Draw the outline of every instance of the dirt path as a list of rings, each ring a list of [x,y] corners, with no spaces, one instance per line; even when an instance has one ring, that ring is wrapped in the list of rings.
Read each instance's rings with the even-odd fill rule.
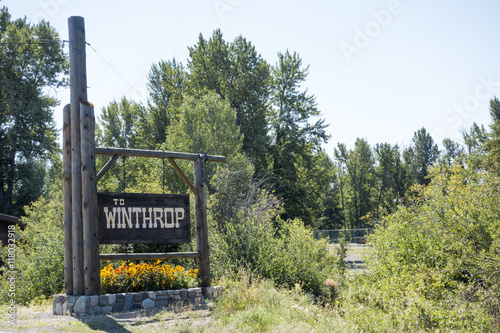
[[[11,325],[7,323],[6,318],[2,318],[0,325],[0,332],[117,332],[146,332],[151,333],[168,331],[173,332],[186,331],[190,331],[200,326],[209,327],[212,319],[208,310],[187,311],[178,313],[163,311],[148,314],[142,311],[118,314],[77,317],[68,315],[64,316],[56,316],[52,314],[52,307],[49,303],[47,305],[25,308],[20,308],[15,325]]]

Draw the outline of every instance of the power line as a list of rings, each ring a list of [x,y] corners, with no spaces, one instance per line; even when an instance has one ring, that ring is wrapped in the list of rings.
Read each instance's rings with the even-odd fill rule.
[[[142,95],[126,78],[119,73],[117,69],[112,66],[110,62],[109,62],[100,54],[97,51],[90,43],[86,42],[86,44],[111,68],[123,81],[128,84],[131,89],[132,89],[140,96]]]

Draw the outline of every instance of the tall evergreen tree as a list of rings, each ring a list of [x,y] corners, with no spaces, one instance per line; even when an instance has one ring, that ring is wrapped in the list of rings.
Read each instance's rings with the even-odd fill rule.
[[[161,61],[157,64],[153,64],[148,75],[148,81],[147,85],[149,93],[148,107],[141,109],[138,133],[141,144],[144,148],[155,149],[166,141],[168,128],[174,120],[179,117],[179,109],[185,96],[189,93],[188,73],[182,64],[173,59],[172,61]]]
[[[490,132],[488,133],[487,140],[485,143],[485,147],[487,151],[488,157],[488,163],[489,167],[495,171],[500,174],[500,102],[496,96],[490,102],[490,114],[492,122],[490,125]]]
[[[190,84],[196,93],[202,94],[204,90],[213,91],[223,99],[228,101],[230,105],[236,112],[236,123],[240,128],[243,138],[243,150],[255,166],[256,175],[261,176],[267,171],[267,162],[266,155],[269,149],[269,141],[266,115],[269,90],[270,71],[269,66],[256,51],[254,46],[243,37],[238,35],[232,43],[225,42],[221,30],[215,30],[212,36],[207,40],[200,34],[198,42],[195,46],[189,48],[190,56],[188,67],[190,71],[189,78]]]
[[[439,156],[439,148],[425,128],[422,128],[415,132],[412,141],[412,145],[406,152],[406,161],[413,174],[414,181],[418,184],[426,185],[431,181],[428,177],[430,168],[437,160]]]
[[[307,204],[309,188],[302,183],[298,181],[300,170],[304,171],[311,166],[322,142],[326,142],[328,137],[325,132],[326,126],[322,118],[314,120],[320,116],[320,112],[317,108],[315,96],[309,94],[301,88],[301,84],[306,80],[308,73],[308,67],[303,68],[301,59],[297,53],[284,52],[286,53],[278,53],[278,62],[272,69],[273,78],[271,99],[272,107],[270,122],[272,137],[272,145],[273,175],[277,185],[276,190],[278,195],[284,202],[285,211],[284,218],[302,218],[306,224],[312,224],[312,213]]]
[[[35,25],[28,24],[24,18],[12,21],[7,9],[3,7],[0,11],[0,151],[0,213],[19,215],[23,213],[22,207],[34,200],[41,194],[45,168],[49,157],[57,150],[55,125],[52,108],[58,105],[57,101],[46,93],[48,87],[57,87],[63,83],[62,76],[67,70],[67,62],[57,33],[48,23],[43,21]]]
[[[344,208],[346,215],[346,227],[357,228],[366,227],[374,212],[375,194],[375,161],[372,150],[366,140],[358,138],[356,141],[354,150],[348,150],[344,144],[339,144],[334,153],[336,158],[340,163],[345,172],[343,175],[344,180],[343,193]]]

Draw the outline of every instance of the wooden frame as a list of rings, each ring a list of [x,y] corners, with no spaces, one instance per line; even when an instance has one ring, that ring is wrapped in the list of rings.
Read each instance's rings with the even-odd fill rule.
[[[196,258],[202,287],[211,286],[206,203],[205,168],[206,162],[225,162],[225,156],[134,149],[95,147],[95,122],[93,105],[87,102],[85,38],[84,18],[72,16],[68,19],[69,31],[71,103],[64,108],[63,147],[64,235],[65,274],[64,281],[66,295],[95,295],[100,294],[99,260],[142,260],[184,258]],[[97,183],[112,166],[120,156],[166,158],[195,196],[196,252],[125,254],[99,254]],[[194,165],[194,184],[190,182],[175,161],[177,159],[192,160]],[[95,155],[111,155],[112,157],[100,171],[96,172]]]

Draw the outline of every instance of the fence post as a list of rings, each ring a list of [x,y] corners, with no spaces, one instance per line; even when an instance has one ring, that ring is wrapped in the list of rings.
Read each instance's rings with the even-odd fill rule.
[[[85,30],[83,17],[72,16],[68,19],[69,35],[70,82],[71,125],[72,164],[72,245],[73,267],[73,295],[83,295],[85,292],[85,285],[83,269],[83,247],[82,204],[81,163],[81,140],[80,117],[80,103],[87,101],[86,62],[85,45]]]
[[[196,230],[196,240],[197,252],[199,253],[200,257],[196,259],[199,271],[198,273],[201,279],[201,287],[209,287],[211,284],[209,256],[208,233],[206,203],[205,174],[205,155],[200,154],[197,160],[194,161],[194,180],[197,193],[195,196],[195,208]]]

